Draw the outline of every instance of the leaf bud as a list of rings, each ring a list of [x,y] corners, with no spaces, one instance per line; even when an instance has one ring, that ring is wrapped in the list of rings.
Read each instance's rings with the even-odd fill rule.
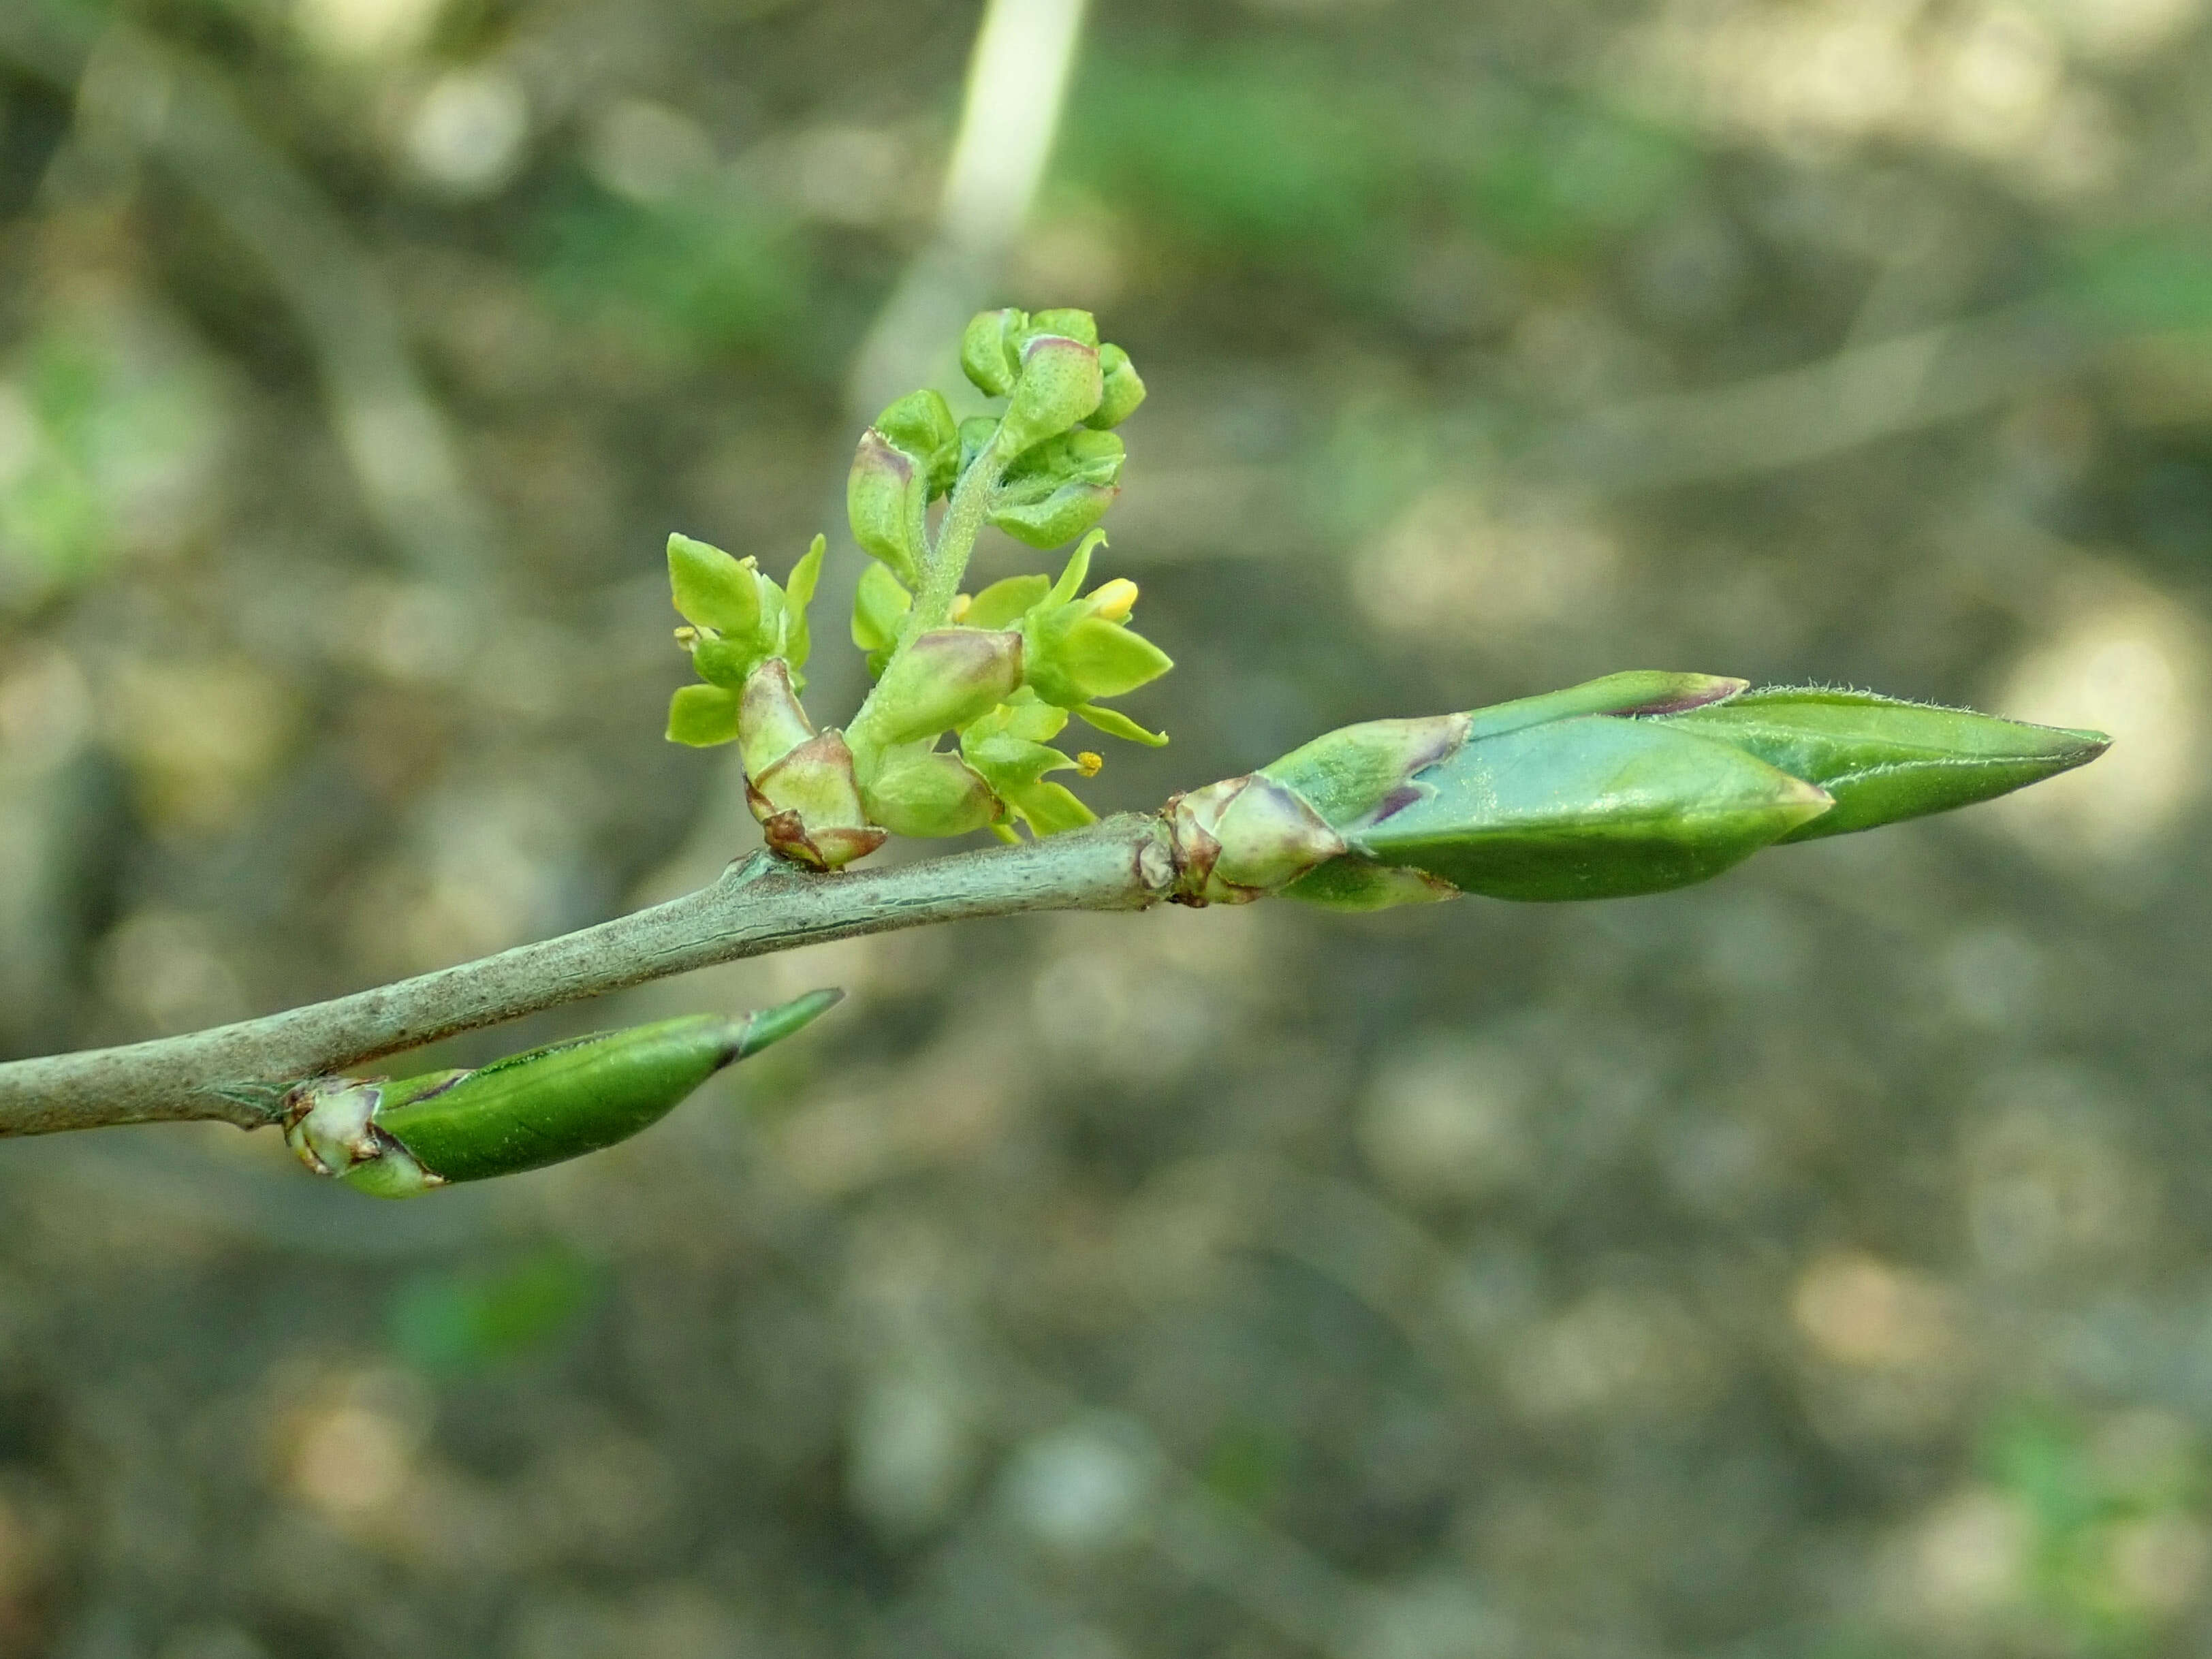
[[[779,855],[817,870],[836,870],[876,849],[886,838],[886,831],[869,822],[861,802],[854,757],[842,733],[833,729],[808,738],[756,775],[748,769],[747,798],[769,848]]]
[[[872,427],[862,435],[848,476],[847,501],[848,520],[854,539],[863,551],[883,562],[908,586],[915,585],[924,555],[925,514],[929,495],[929,479],[925,465],[900,449]]]
[[[929,500],[947,494],[957,479],[960,457],[959,431],[945,398],[933,389],[912,392],[890,404],[876,419],[873,428],[897,449],[916,461],[927,477]]]
[[[1018,309],[1006,308],[977,313],[967,325],[961,342],[961,366],[969,380],[987,395],[1003,396],[1010,392],[1021,368],[1019,351],[1022,333],[1029,319]]]
[[[405,1198],[449,1184],[531,1170],[615,1145],[658,1121],[714,1073],[803,1028],[842,999],[840,991],[823,990],[745,1016],[696,1015],[557,1042],[471,1070],[445,1070],[399,1079],[317,1078],[293,1085],[282,1106],[286,1142],[307,1169],[377,1197]]]
[[[773,659],[757,667],[748,678],[738,707],[736,734],[739,740],[741,761],[747,774],[757,775],[816,734],[795,691],[787,665],[782,659]]]
[[[1261,769],[1264,774],[1297,791],[1333,826],[1347,833],[1420,797],[1415,776],[1455,752],[1466,741],[1473,716],[1460,714],[1370,721],[1328,732]]]
[[[867,748],[879,750],[927,738],[968,724],[1003,702],[1023,683],[1024,638],[1017,632],[955,627],[922,632],[890,661],[861,720],[855,722],[854,737]]]
[[[985,828],[1000,817],[1004,807],[983,778],[954,753],[909,750],[894,751],[884,758],[872,779],[862,787],[862,800],[871,819],[893,834],[916,838],[954,837]]]
[[[2111,741],[2103,733],[2020,723],[1967,711],[1888,699],[1867,693],[1809,688],[1771,688],[1668,717],[1665,724],[1735,748],[1824,788],[1835,799],[1834,810],[1792,830],[1783,840],[1799,841],[1859,830],[1987,800],[2086,763],[2103,752]]]
[[[1047,549],[1066,544],[1091,529],[1112,503],[1124,455],[1122,442],[1112,434],[1079,428],[1034,447],[1017,461],[1000,486],[989,516],[993,524],[1034,548]]]
[[[1103,392],[1097,348],[1061,335],[1038,335],[1029,339],[1022,349],[1020,372],[1000,422],[998,442],[1001,454],[1014,456],[1079,424],[1098,409]]]
[[[1025,326],[1019,331],[1022,343],[1040,335],[1062,335],[1097,349],[1101,346],[1095,315],[1087,310],[1071,308],[1047,308],[1029,314]]]
[[[1103,430],[1120,425],[1143,403],[1147,391],[1127,352],[1117,345],[1108,343],[1099,347],[1099,361],[1102,378],[1102,397],[1098,406],[1085,420],[1085,426]]]
[[[1261,773],[1222,781],[1170,799],[1167,813],[1178,876],[1176,902],[1192,905],[1249,902],[1274,892],[1346,850],[1346,843],[1301,794]]]

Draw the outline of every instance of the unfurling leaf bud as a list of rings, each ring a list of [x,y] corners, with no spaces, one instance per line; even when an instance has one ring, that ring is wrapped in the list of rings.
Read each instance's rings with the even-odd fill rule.
[[[1639,672],[1452,717],[1370,723],[1328,734],[1265,769],[1344,837],[1350,849],[1285,887],[1286,895],[1344,908],[1370,908],[1461,890],[1522,900],[1607,897],[1658,891],[1710,878],[1769,844],[1854,830],[1984,800],[2087,762],[2106,745],[2101,734],[2035,726],[1853,693],[1786,689],[1744,693],[1741,680]]]
[[[1098,409],[1103,392],[1097,348],[1066,336],[1040,335],[1031,337],[1022,349],[1020,373],[1002,418],[998,441],[1001,455],[1017,456],[1036,444],[1070,430]]]
[[[1110,343],[1098,348],[1102,381],[1102,395],[1099,405],[1085,420],[1085,425],[1100,430],[1115,428],[1133,413],[1145,399],[1146,388],[1126,351]]]
[[[1016,632],[955,627],[922,632],[889,663],[865,714],[854,727],[854,740],[877,751],[934,737],[946,730],[962,727],[1006,700],[1023,682],[1024,659],[1023,637]]]
[[[1072,338],[1095,349],[1101,347],[1095,315],[1091,312],[1077,308],[1048,308],[1030,313],[1021,336],[1023,343],[1039,335],[1059,335]]]
[[[410,1197],[444,1185],[533,1170],[612,1146],[656,1122],[714,1073],[801,1029],[842,999],[842,992],[824,989],[745,1016],[696,1015],[578,1038],[511,1056],[476,1070],[447,1070],[397,1080],[325,1077],[296,1084],[283,1098],[285,1140],[307,1168],[379,1197]]]
[[[1060,545],[1090,530],[1111,506],[1125,453],[1121,441],[1112,434],[1079,428],[1031,448],[1012,465],[996,495],[989,521],[1027,544],[1043,550]]]
[[[1329,732],[1264,768],[1263,774],[1297,791],[1328,823],[1348,832],[1419,797],[1419,787],[1411,781],[1419,774],[1456,751],[1466,741],[1473,716],[1462,714],[1421,718],[1370,721]]]
[[[1170,800],[1168,814],[1178,875],[1177,902],[1193,905],[1248,902],[1273,893],[1346,851],[1346,843],[1309,803],[1295,791],[1260,773],[1217,782]]]
[[[1732,746],[1825,788],[1835,799],[1834,810],[1792,830],[1784,840],[1798,841],[1852,831],[1973,804],[2085,764],[2110,745],[2104,733],[2029,725],[1966,711],[1897,701],[1865,693],[1815,689],[1771,688],[1747,693],[1728,702],[1668,717],[1667,724]]]
[[[983,779],[956,754],[932,751],[903,750],[887,756],[861,793],[869,818],[893,834],[917,838],[957,836],[987,827],[1001,815],[1003,805]]]
[[[957,479],[960,453],[958,429],[945,399],[933,389],[912,392],[890,404],[878,417],[872,426],[893,446],[916,461],[927,477],[929,500],[947,494]]]
[[[965,327],[961,345],[961,366],[965,375],[978,389],[990,396],[1007,395],[1020,371],[1019,345],[1028,319],[1018,309],[1006,308],[977,313]]]
[[[881,433],[872,428],[861,437],[848,480],[848,513],[854,539],[866,553],[880,561],[910,587],[915,585],[925,553],[926,508],[929,495],[929,478],[924,464],[896,447]]]
[[[1659,891],[1709,878],[1829,809],[1827,793],[1746,753],[1651,721],[1583,714],[1473,740],[1418,777],[1419,797],[1346,833],[1355,850],[1378,863],[1414,867],[1469,892],[1534,900],[1612,897]]]

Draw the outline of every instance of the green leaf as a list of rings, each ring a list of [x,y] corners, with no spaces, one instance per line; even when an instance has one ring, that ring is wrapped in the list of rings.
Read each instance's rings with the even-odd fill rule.
[[[503,1059],[396,1109],[379,1109],[374,1121],[429,1172],[450,1182],[473,1180],[535,1169],[616,1144],[655,1122],[717,1071],[761,1046],[751,1016],[694,1015],[564,1042]],[[804,1000],[817,1015],[836,1000],[818,992]]]
[[[674,605],[694,625],[714,629],[723,635],[749,636],[758,628],[762,612],[759,581],[752,559],[739,561],[716,547],[680,534],[669,536],[667,554]]]
[[[1154,644],[1124,626],[1093,616],[1077,620],[1057,643],[1059,660],[1068,677],[1085,693],[1085,702],[1121,696],[1168,672],[1173,661]]]
[[[1014,626],[1051,588],[1051,579],[1038,572],[1004,579],[992,584],[975,595],[961,619],[963,625],[985,629],[1004,629]]]
[[[1468,743],[1418,778],[1421,798],[1348,836],[1355,849],[1384,865],[1413,866],[1467,891],[1529,901],[1613,897],[1659,891],[1709,878],[1829,809],[1826,793],[1740,750],[1658,721],[1580,715]]]
[[[783,652],[795,673],[805,665],[811,653],[811,640],[806,611],[817,588],[826,549],[826,538],[817,532],[807,551],[794,566],[786,583],[786,612]]]
[[[1725,744],[1826,790],[1835,799],[1834,810],[1798,827],[1783,838],[1793,842],[1846,833],[1984,801],[2083,764],[2102,753],[2111,741],[2102,733],[2014,722],[1968,711],[1913,703],[1852,691],[1775,687],[1655,721]]]
[[[672,696],[665,736],[667,740],[696,747],[714,746],[732,741],[738,734],[739,694],[734,690],[717,685],[700,684],[681,687]]]
[[[1152,747],[1165,746],[1170,741],[1165,732],[1153,732],[1139,726],[1120,712],[1092,704],[1077,706],[1073,712],[1092,726],[1109,735]]]
[[[1023,788],[1008,800],[1009,806],[1029,824],[1035,834],[1042,837],[1079,829],[1097,821],[1097,815],[1065,787],[1054,782],[1040,781]]]

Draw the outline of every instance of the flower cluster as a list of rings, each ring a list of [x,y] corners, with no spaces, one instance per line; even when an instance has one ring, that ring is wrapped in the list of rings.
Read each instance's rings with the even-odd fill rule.
[[[754,566],[684,537],[671,538],[669,562],[684,644],[703,683],[676,693],[667,735],[687,744],[739,744],[751,805],[774,851],[817,869],[839,869],[893,835],[948,837],[988,828],[1006,839],[1052,834],[1093,821],[1091,811],[1051,773],[1095,774],[1099,757],[1052,746],[1073,716],[1116,738],[1157,745],[1167,739],[1104,704],[1166,673],[1170,659],[1129,625],[1139,590],[1125,578],[1084,587],[1104,533],[1095,528],[1117,495],[1125,449],[1113,428],[1140,404],[1146,389],[1126,351],[1101,341],[1088,312],[1001,310],[979,314],[963,335],[962,367],[979,391],[1006,401],[1000,413],[957,422],[945,397],[921,390],[891,403],[862,435],[848,481],[847,511],[854,542],[872,560],[856,590],[851,638],[866,654],[874,689],[845,727],[817,730],[799,702],[808,642],[805,615],[824,547],[820,537],[781,589]],[[1038,550],[1079,542],[1056,580],[1042,573],[1007,578],[969,596],[959,588],[976,536],[986,523]]]

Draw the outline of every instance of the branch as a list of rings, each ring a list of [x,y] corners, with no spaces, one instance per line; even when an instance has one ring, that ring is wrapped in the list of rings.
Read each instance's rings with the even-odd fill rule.
[[[588,928],[348,996],[211,1030],[122,1047],[0,1063],[0,1137],[156,1121],[222,1120],[249,1129],[273,1122],[276,1099],[288,1084],[555,1006],[680,972],[825,941],[975,917],[1057,909],[1141,909],[1170,895],[1176,878],[1167,824],[1157,817],[1120,815],[1085,831],[896,867],[835,875],[809,874],[759,854],[693,893]]]

